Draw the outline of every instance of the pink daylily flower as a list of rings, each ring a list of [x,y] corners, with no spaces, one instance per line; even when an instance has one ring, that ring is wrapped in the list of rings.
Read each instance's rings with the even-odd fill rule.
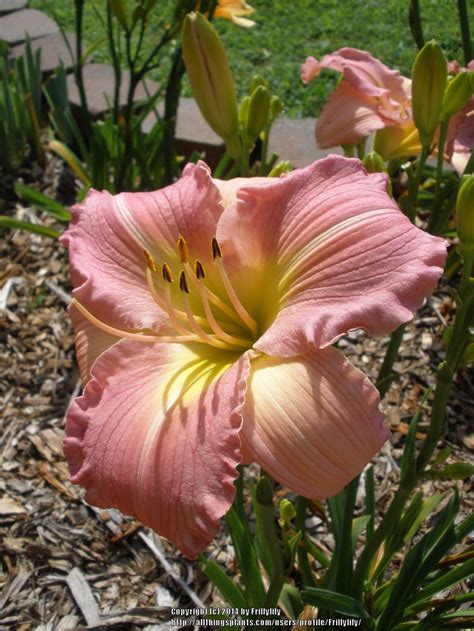
[[[86,389],[69,408],[64,448],[74,483],[85,486],[87,502],[100,507],[118,507],[172,541],[190,559],[200,552],[213,538],[234,497],[237,464],[254,461],[295,492],[314,499],[334,495],[365,466],[387,438],[376,389],[332,344],[349,330],[362,327],[372,335],[384,334],[410,319],[440,277],[446,254],[445,242],[414,227],[386,193],[386,175],[367,174],[358,160],[331,156],[280,178],[237,179],[228,182],[212,179],[205,163],[187,166],[180,181],[157,192],[112,194],[93,191],[73,211],[73,221],[62,239],[69,248],[74,301],[70,309],[75,330],[77,354]]]
[[[301,79],[307,84],[320,73],[322,69],[330,69],[342,72],[343,78],[331,95],[318,120],[316,128],[316,138],[319,148],[325,148],[348,144],[356,144],[376,130],[391,126],[405,124],[410,116],[409,108],[411,104],[411,81],[400,75],[399,71],[392,70],[367,52],[352,48],[343,48],[333,53],[326,55],[319,62],[313,57],[309,57],[301,68]]]
[[[365,51],[351,48],[343,48],[323,57],[319,62],[313,57],[309,57],[301,67],[301,79],[307,84],[320,74],[322,69],[332,69],[342,73],[343,77],[326,103],[316,124],[316,140],[319,147],[323,149],[340,145],[356,144],[376,131],[374,149],[386,160],[421,154],[421,147],[418,132],[413,122],[411,104],[411,80],[400,75],[399,71],[392,70]],[[451,118],[449,126],[444,158],[453,165],[459,173],[463,171],[474,145],[474,98],[461,112]],[[455,74],[461,70],[457,62],[450,62],[448,67],[451,74]],[[468,66],[469,71],[473,69],[472,61]]]

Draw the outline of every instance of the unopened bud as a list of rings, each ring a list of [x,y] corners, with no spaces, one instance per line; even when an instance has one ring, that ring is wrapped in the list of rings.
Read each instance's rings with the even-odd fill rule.
[[[283,498],[280,502],[280,514],[281,520],[283,524],[288,525],[291,520],[296,516],[296,511],[294,506],[291,501]]]
[[[250,96],[246,96],[242,98],[242,99],[239,106],[239,120],[245,129],[247,123],[248,115],[250,100]]]
[[[248,137],[251,141],[255,140],[268,122],[268,118],[270,109],[270,94],[267,88],[260,84],[254,91],[250,98],[248,113],[245,130]]]
[[[292,164],[288,161],[280,161],[279,163],[275,165],[268,175],[268,177],[280,177],[280,175],[290,172],[293,168]]]
[[[386,168],[385,163],[382,157],[375,151],[371,151],[371,152],[365,155],[362,161],[363,165],[368,173],[386,172]]]
[[[441,121],[445,121],[461,110],[472,95],[473,91],[473,86],[471,85],[470,72],[466,71],[463,71],[449,80],[445,90],[440,118]]]
[[[259,86],[268,87],[268,83],[260,76],[255,74],[252,78],[250,86],[250,90],[249,94],[252,95],[253,93]]]
[[[125,0],[109,0],[109,6],[112,13],[117,19],[124,28],[128,30],[127,13],[127,9]]]
[[[192,87],[193,95],[203,116],[209,125],[224,141],[231,157],[236,158],[240,156],[240,143],[235,141],[239,130],[237,103],[233,78],[227,59],[224,47],[216,31],[202,14],[193,12],[188,14],[184,20],[182,34],[182,45],[183,57],[189,79]]]
[[[283,103],[279,97],[275,95],[274,94],[271,98],[270,105],[270,120],[273,122],[279,115],[283,110],[284,106],[283,107]]]
[[[470,249],[474,247],[474,175],[468,175],[461,178],[460,186],[457,198],[456,215],[457,232],[461,243],[461,249],[466,246]]]
[[[447,63],[443,52],[438,44],[433,40],[425,44],[415,59],[412,76],[412,99],[413,117],[420,136],[421,144],[426,147],[432,143],[434,134],[440,120],[440,116],[447,79]]]

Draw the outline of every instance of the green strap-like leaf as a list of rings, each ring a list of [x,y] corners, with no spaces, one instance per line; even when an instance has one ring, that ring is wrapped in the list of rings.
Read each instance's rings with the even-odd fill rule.
[[[200,555],[199,559],[203,566],[203,572],[219,590],[229,605],[235,608],[247,608],[248,604],[244,594],[240,588],[225,572],[220,566],[213,561],[204,557],[204,555]]]
[[[302,590],[301,595],[303,603],[333,611],[350,616],[369,620],[370,616],[359,601],[349,596],[338,593],[330,590],[309,587]]]
[[[17,229],[25,230],[33,233],[40,234],[55,239],[59,238],[60,233],[48,227],[38,224],[34,224],[30,222],[26,221],[17,220],[7,216],[0,216],[0,228],[4,228]]]

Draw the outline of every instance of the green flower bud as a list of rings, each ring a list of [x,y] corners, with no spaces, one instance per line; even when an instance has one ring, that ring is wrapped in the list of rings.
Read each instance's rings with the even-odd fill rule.
[[[270,106],[270,119],[272,123],[279,115],[283,110],[284,108],[283,103],[278,96],[274,95],[271,97]]]
[[[268,83],[260,76],[258,75],[254,75],[251,80],[250,89],[249,93],[250,95],[260,86],[268,87]]]
[[[283,174],[292,171],[293,167],[291,163],[288,161],[280,161],[279,163],[275,165],[268,175],[268,177],[278,177]]]
[[[291,501],[286,499],[282,499],[279,506],[280,510],[281,521],[282,521],[284,525],[288,525],[291,520],[296,516],[296,511],[294,506]]]
[[[423,47],[416,57],[412,74],[412,104],[414,121],[419,133],[422,146],[429,146],[432,142],[434,134],[439,122],[447,78],[447,63],[444,55],[438,44],[433,39]]]
[[[365,168],[368,173],[386,172],[386,166],[384,160],[376,151],[372,151],[365,155],[362,161]]]
[[[470,77],[471,73],[467,71],[463,71],[449,80],[444,95],[440,120],[445,121],[462,109],[473,93],[473,88]]]
[[[227,59],[224,47],[216,31],[206,18],[200,13],[188,13],[184,20],[182,34],[182,48],[184,61],[195,99],[203,116],[209,125],[224,141],[231,157],[239,158],[241,149],[237,139],[239,128],[237,103],[233,78]]]
[[[270,93],[266,87],[261,85],[255,89],[250,98],[248,113],[245,129],[247,137],[253,142],[258,136],[268,122],[268,120],[270,109]]]
[[[246,127],[247,123],[249,109],[250,101],[250,96],[246,96],[244,97],[243,97],[240,103],[239,110],[239,120],[244,128]]]
[[[468,247],[469,249],[474,248],[474,175],[468,175],[463,177],[461,181],[457,198],[456,213],[457,232],[461,243],[461,249]]]
[[[109,6],[112,13],[117,19],[126,30],[128,28],[127,15],[127,8],[125,0],[109,0]]]

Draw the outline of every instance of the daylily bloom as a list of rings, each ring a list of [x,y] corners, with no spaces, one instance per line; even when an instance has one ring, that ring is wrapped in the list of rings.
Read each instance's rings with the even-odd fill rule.
[[[408,121],[410,115],[408,111],[411,101],[411,81],[385,65],[366,51],[350,48],[343,48],[333,53],[326,55],[319,62],[313,57],[309,57],[301,68],[301,78],[306,84],[319,75],[322,69],[330,69],[342,72],[343,78],[329,98],[319,117],[316,128],[316,139],[319,147],[324,148],[348,144],[356,144],[376,130],[395,125],[402,125]]]
[[[75,330],[77,354],[85,389],[69,408],[64,449],[74,482],[86,487],[86,500],[95,506],[120,508],[175,543],[184,554],[193,558],[215,536],[221,518],[230,508],[235,492],[236,465],[256,461],[277,480],[302,496],[321,499],[335,494],[363,468],[387,438],[376,389],[332,344],[350,329],[363,328],[370,334],[381,335],[408,321],[441,275],[446,253],[445,242],[414,227],[386,193],[387,181],[385,174],[367,174],[358,160],[331,156],[280,178],[235,179],[227,182],[212,179],[206,164],[188,165],[179,181],[157,192],[112,194],[93,191],[73,211],[73,221],[61,240],[69,247],[74,301],[70,308]]]
[[[319,62],[313,57],[309,57],[301,67],[301,79],[307,84],[320,74],[323,68],[339,71],[344,75],[326,103],[316,124],[316,141],[320,148],[356,144],[376,131],[374,149],[386,160],[420,154],[422,149],[418,131],[413,122],[411,103],[411,80],[400,75],[399,71],[393,70],[365,51],[351,48],[344,48],[323,57]],[[460,173],[463,169],[474,145],[472,128],[474,110],[472,101],[450,120],[445,149],[445,159],[453,164]],[[452,75],[460,71],[459,65],[452,62],[447,66]],[[472,69],[472,61],[467,69]]]
[[[251,15],[254,11],[254,8],[252,7],[243,0],[219,0],[215,10],[214,17],[228,19],[240,26],[249,27],[256,25],[254,21],[241,16]]]

